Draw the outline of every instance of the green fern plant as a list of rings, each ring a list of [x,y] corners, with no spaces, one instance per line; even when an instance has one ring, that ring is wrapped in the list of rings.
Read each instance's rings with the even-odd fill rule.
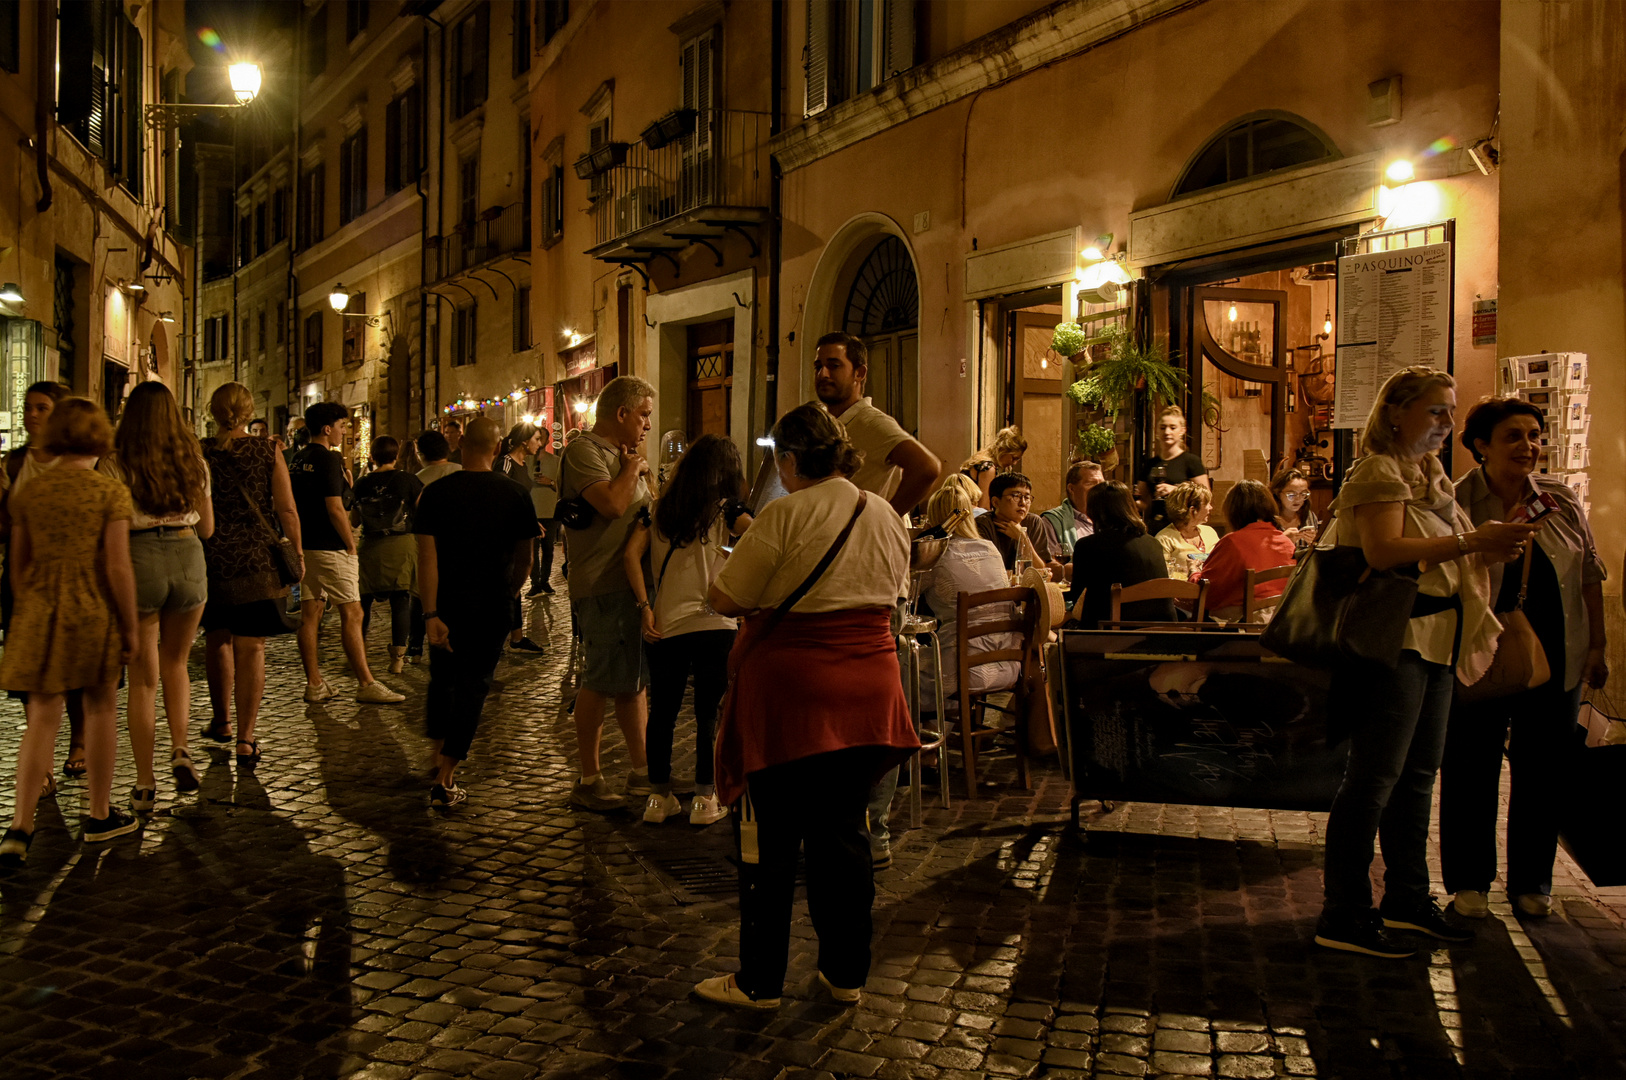
[[[1169,362],[1167,351],[1155,341],[1143,347],[1137,343],[1131,331],[1119,324],[1103,328],[1101,335],[1107,343],[1107,355],[1083,366],[1080,378],[1068,388],[1068,395],[1079,405],[1097,408],[1114,417],[1132,408],[1137,392],[1144,392],[1157,401],[1179,401],[1184,394],[1186,374]]]

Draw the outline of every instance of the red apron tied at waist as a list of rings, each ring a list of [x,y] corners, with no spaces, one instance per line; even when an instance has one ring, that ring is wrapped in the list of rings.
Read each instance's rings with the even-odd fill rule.
[[[716,752],[716,789],[721,802],[732,803],[744,793],[746,776],[764,768],[850,747],[876,746],[894,749],[882,772],[907,759],[920,746],[903,692],[889,609],[867,608],[824,613],[788,614],[775,625],[768,625],[769,611],[744,617],[730,659],[731,685],[723,707]]]

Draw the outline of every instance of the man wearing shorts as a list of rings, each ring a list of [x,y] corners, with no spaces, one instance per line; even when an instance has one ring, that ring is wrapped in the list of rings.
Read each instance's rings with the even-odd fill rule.
[[[347,408],[337,403],[319,401],[304,412],[309,441],[292,459],[291,479],[304,547],[304,577],[301,583],[301,624],[296,636],[307,679],[304,700],[311,703],[324,702],[336,696],[321,674],[318,652],[320,623],[325,605],[331,603],[339,608],[343,649],[359,681],[358,702],[372,704],[399,703],[405,696],[374,680],[367,663],[362,633],[357,548],[344,500],[350,488],[341,454],[333,448],[343,447],[351,425]]]
[[[569,541],[568,583],[576,628],[581,637],[583,668],[574,711],[581,775],[569,798],[574,806],[601,811],[624,807],[626,794],[642,800],[650,791],[645,745],[647,667],[642,641],[640,609],[625,575],[621,553],[630,524],[651,500],[644,478],[651,470],[639,450],[651,426],[655,390],[646,380],[624,375],[609,382],[598,397],[595,425],[568,446],[560,466],[560,500],[584,499],[593,512],[588,527],[572,531]],[[606,700],[613,698],[616,718],[627,742],[631,768],[623,793],[617,793],[601,774],[599,752]]]

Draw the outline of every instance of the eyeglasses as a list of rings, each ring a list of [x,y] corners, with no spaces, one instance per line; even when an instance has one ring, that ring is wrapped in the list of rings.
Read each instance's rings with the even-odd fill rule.
[[[1284,501],[1301,502],[1308,498],[1308,493],[1284,493],[1283,497]]]

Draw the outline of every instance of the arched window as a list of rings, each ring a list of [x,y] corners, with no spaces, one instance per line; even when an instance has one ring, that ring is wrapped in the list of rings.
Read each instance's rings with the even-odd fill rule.
[[[1290,114],[1269,112],[1252,114],[1233,123],[1208,142],[1186,168],[1171,197],[1178,198],[1204,190],[1273,172],[1340,157],[1338,150],[1326,136],[1305,121]]]
[[[915,328],[919,318],[919,291],[914,267],[903,241],[894,236],[887,236],[878,243],[858,269],[848,296],[843,323],[845,332],[863,338]]]

